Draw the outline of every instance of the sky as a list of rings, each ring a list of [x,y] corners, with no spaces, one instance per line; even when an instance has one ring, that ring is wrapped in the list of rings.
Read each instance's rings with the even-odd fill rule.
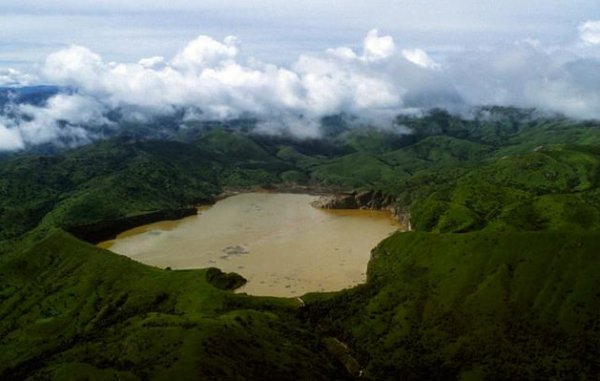
[[[527,38],[539,40],[548,45],[563,44],[577,39],[577,27],[583,22],[600,17],[600,4],[594,0],[461,0],[453,1],[431,0],[373,0],[369,1],[345,0],[301,0],[290,2],[271,0],[240,1],[190,0],[155,1],[151,0],[120,1],[114,0],[84,1],[68,0],[1,0],[0,5],[0,65],[22,68],[39,63],[52,51],[73,44],[86,46],[109,60],[124,62],[157,55],[172,56],[188,41],[199,35],[208,35],[218,39],[235,34],[254,57],[280,64],[291,63],[300,53],[315,52],[335,46],[356,46],[367,31],[376,28],[391,36],[403,46],[416,47],[434,52],[455,49],[496,46]]]
[[[116,108],[127,110],[128,118],[146,120],[183,109],[187,119],[226,119],[250,114],[265,120],[261,127],[265,132],[289,132],[301,137],[318,136],[318,119],[324,115],[341,112],[357,114],[384,125],[397,113],[411,113],[433,107],[443,107],[459,112],[476,105],[490,104],[532,107],[581,119],[600,119],[600,20],[600,3],[596,0],[454,0],[293,1],[257,0],[158,1],[0,0],[0,86],[52,84],[77,88],[77,93],[57,95],[42,106],[11,105],[10,113],[0,113],[0,150],[14,150],[74,135],[81,141],[94,138],[88,127],[111,124],[105,115]]]

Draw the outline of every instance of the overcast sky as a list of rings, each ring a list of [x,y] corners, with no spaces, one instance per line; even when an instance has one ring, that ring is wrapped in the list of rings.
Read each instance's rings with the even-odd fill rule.
[[[243,53],[275,63],[290,63],[301,53],[320,51],[333,46],[358,46],[366,32],[373,28],[390,35],[403,47],[419,47],[433,54],[450,49],[496,46],[527,38],[539,40],[546,45],[563,44],[577,39],[577,26],[584,21],[600,18],[600,3],[596,0],[362,0],[298,0],[294,1],[264,0],[243,1],[237,0],[175,0],[165,1],[143,0],[128,1],[118,0],[1,0],[0,5],[0,67],[13,67],[21,69],[40,62],[51,52],[72,44],[83,45],[102,55],[106,60],[128,62],[155,55],[171,57],[190,40],[203,33],[220,39],[228,35],[236,35],[243,43]]]
[[[51,84],[76,88],[77,92],[57,94],[41,106],[8,103],[0,112],[0,152],[51,142],[87,142],[95,139],[94,126],[120,126],[108,117],[117,108],[126,119],[145,122],[159,115],[184,115],[184,122],[201,119],[225,119],[251,115],[262,121],[258,128],[267,133],[289,132],[301,137],[318,136],[320,117],[342,112],[359,116],[372,125],[388,127],[398,113],[418,113],[436,106],[467,114],[477,105],[498,105],[528,107],[581,119],[600,119],[600,0],[349,0],[345,1],[219,0],[195,1],[177,0],[163,1],[0,0],[0,86]]]

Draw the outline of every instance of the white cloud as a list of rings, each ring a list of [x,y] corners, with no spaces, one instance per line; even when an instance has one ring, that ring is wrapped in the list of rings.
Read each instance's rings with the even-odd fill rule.
[[[294,117],[284,117],[277,120],[267,120],[259,122],[256,128],[256,132],[265,135],[277,135],[284,133],[304,139],[307,138],[318,138],[321,134],[319,121],[313,119],[309,119]]]
[[[226,61],[235,59],[238,53],[237,38],[233,36],[226,37],[222,43],[215,40],[208,36],[200,36],[188,43],[185,48],[178,53],[171,62],[174,68],[196,72],[207,67],[213,67]]]
[[[10,105],[10,112],[18,116],[10,119],[5,117],[0,120],[0,151],[18,150],[28,146],[49,143],[66,146],[75,146],[90,142],[96,137],[92,128],[102,126],[110,126],[111,122],[104,116],[105,110],[102,105],[95,99],[75,94],[71,95],[60,94],[50,98],[45,105],[41,107],[28,104]]]
[[[34,82],[37,78],[34,76],[29,74],[23,73],[21,71],[11,68],[0,68],[0,86],[18,86],[27,85]]]
[[[5,125],[0,120],[0,151],[12,151],[17,149],[21,149],[24,147],[24,143],[20,133],[20,130],[16,128],[10,128]]]
[[[76,125],[97,125],[110,124],[104,115],[105,109],[96,99],[76,94],[71,95],[63,94],[59,94],[50,98],[44,107],[40,107],[24,104],[18,106],[20,114],[28,116],[36,124],[44,125],[51,124],[61,121]]]
[[[569,116],[583,118],[600,118],[600,61],[589,48],[581,49],[571,45],[546,47],[542,42],[524,39],[501,48],[437,51],[435,61],[427,50],[419,48],[399,49],[391,36],[382,36],[373,28],[364,39],[361,53],[345,46],[325,50],[324,54],[303,54],[288,68],[244,56],[239,41],[231,36],[219,41],[208,36],[200,36],[191,41],[170,59],[154,56],[129,63],[107,62],[98,54],[85,47],[75,45],[50,54],[41,69],[45,82],[75,87],[78,92],[54,96],[42,107],[22,105],[15,110],[21,117],[5,121],[2,134],[12,137],[12,144],[4,143],[16,148],[58,140],[64,144],[75,144],[95,138],[98,127],[111,125],[105,115],[109,110],[120,109],[124,118],[145,120],[183,110],[186,120],[234,118],[250,114],[262,120],[259,129],[263,131],[282,131],[305,137],[318,133],[318,120],[321,116],[341,112],[364,116],[373,120],[389,120],[391,115],[432,107],[445,107],[458,110],[481,104],[513,105],[562,112]]]
[[[66,85],[85,86],[85,88],[96,88],[102,84],[98,82],[99,75],[104,68],[104,64],[100,56],[85,47],[72,44],[71,48],[63,49],[49,55],[46,60],[41,73],[46,77],[57,83]]]
[[[350,48],[346,47],[340,47],[336,48],[332,48],[327,50],[327,53],[334,57],[347,60],[353,60],[358,58],[358,57],[354,51]]]
[[[46,61],[43,72],[49,82],[77,87],[82,94],[95,98],[107,108],[129,106],[147,108],[149,112],[167,112],[176,108],[201,108],[205,118],[228,118],[250,113],[271,117],[295,114],[302,114],[314,117],[343,110],[359,112],[371,108],[400,107],[399,89],[391,83],[386,72],[378,73],[373,66],[392,58],[394,43],[390,36],[379,37],[375,31],[371,31],[365,40],[364,54],[359,57],[348,48],[343,47],[332,51],[328,54],[315,56],[302,55],[290,69],[254,60],[243,61],[238,58],[239,44],[235,37],[226,37],[221,43],[207,36],[200,36],[189,43],[169,62],[160,57],[140,60],[137,64],[117,63],[105,63],[98,55],[83,47],[74,46],[51,54]]]
[[[579,27],[580,39],[584,42],[588,44],[597,45],[595,44],[600,44],[600,21],[588,21],[583,23]]]
[[[432,59],[424,50],[416,48],[417,49],[403,49],[402,52],[403,57],[414,64],[429,69],[438,69],[441,67],[439,63]]]
[[[157,69],[165,66],[165,58],[161,56],[152,56],[154,57],[144,58],[139,60],[138,63],[141,66],[148,69]]]
[[[459,46],[471,49],[483,46],[496,46],[525,38],[537,38],[548,44],[560,44],[573,40],[577,32],[572,26],[598,13],[598,2],[593,0],[571,0],[567,3],[563,0],[512,0],[492,1],[470,0],[448,1],[441,0],[413,1],[372,0],[368,1],[346,0],[334,7],[329,1],[301,0],[290,2],[267,0],[252,2],[246,0],[214,1],[173,0],[168,2],[153,0],[120,1],[112,0],[83,1],[67,0],[21,0],[17,1],[0,1],[0,62],[25,72],[59,46],[71,44],[87,46],[107,59],[123,62],[137,62],[141,57],[162,56],[172,58],[182,42],[201,34],[221,37],[228,33],[243,37],[245,48],[264,61],[288,65],[301,53],[322,51],[333,46],[348,45],[350,41],[359,41],[364,32],[375,26],[389,34],[399,37],[404,47],[426,47]]]
[[[392,36],[384,36],[380,37],[377,29],[372,29],[374,30],[369,31],[363,42],[364,59],[374,61],[388,58],[395,53],[395,45]]]

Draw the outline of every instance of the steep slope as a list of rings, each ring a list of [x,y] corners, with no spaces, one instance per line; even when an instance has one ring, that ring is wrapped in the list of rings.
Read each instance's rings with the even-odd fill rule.
[[[295,319],[296,301],[252,298],[214,288],[207,279],[219,284],[219,273],[213,270],[169,271],[149,267],[81,242],[63,232],[57,231],[44,240],[23,252],[3,257],[0,263],[0,358],[0,379],[108,379],[146,380],[189,379],[206,380],[343,379],[345,372],[339,369],[325,353],[318,339]]]
[[[529,380],[594,379],[600,373],[600,311],[600,283],[596,281],[600,266],[600,233],[565,234],[565,232],[505,233],[491,231],[463,234],[399,233],[385,240],[374,250],[368,273],[368,284],[331,296],[315,295],[305,298],[308,302],[304,314],[323,334],[339,337],[348,342],[366,368],[365,378],[376,380],[441,380],[462,379]]]
[[[488,226],[504,230],[555,230],[559,229],[582,230],[597,230],[600,226],[600,205],[598,196],[600,177],[600,151],[596,148],[581,146],[555,146],[498,160],[472,170],[451,182],[441,185],[429,195],[414,202],[411,208],[413,219],[413,225],[418,231],[459,232],[477,230]]]
[[[411,129],[412,134],[396,136],[374,129],[353,130],[339,119],[330,119],[324,138],[302,141],[293,138],[257,135],[218,124],[181,132],[187,142],[118,138],[52,156],[17,156],[0,160],[0,379],[9,379],[205,379],[209,380],[278,379],[318,380],[347,378],[344,366],[373,380],[595,379],[600,371],[599,297],[600,161],[600,131],[597,124],[536,116],[533,110],[486,108],[469,120],[437,110],[420,117],[400,117],[397,122]],[[225,276],[216,270],[170,271],[147,267],[75,239],[59,228],[118,219],[189,206],[214,197],[224,187],[278,184],[283,182],[377,191],[411,212],[415,232],[394,235],[375,249],[367,285],[338,293],[305,297],[306,307],[299,310],[297,301],[246,297],[217,288],[241,282],[235,275]],[[127,126],[144,137],[144,126]]]

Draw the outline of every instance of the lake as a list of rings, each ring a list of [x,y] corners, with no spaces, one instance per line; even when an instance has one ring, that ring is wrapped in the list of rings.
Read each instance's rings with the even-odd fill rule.
[[[363,210],[322,210],[309,205],[319,197],[313,195],[270,193],[245,193],[226,198],[209,207],[199,208],[199,214],[181,220],[160,222],[139,227],[122,233],[113,240],[102,242],[98,246],[129,257],[139,262],[163,268],[182,269],[217,267],[227,272],[237,272],[247,279],[248,283],[236,291],[256,295],[292,297],[315,291],[336,291],[364,282],[371,249],[401,226],[386,212]]]

